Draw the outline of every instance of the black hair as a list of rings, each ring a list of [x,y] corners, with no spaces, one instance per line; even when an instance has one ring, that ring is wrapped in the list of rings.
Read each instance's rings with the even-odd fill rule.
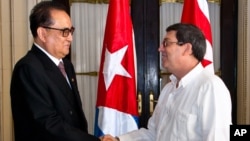
[[[187,43],[191,43],[192,45],[192,51],[194,56],[200,61],[202,61],[204,57],[206,50],[206,40],[204,35],[200,29],[196,26],[192,24],[181,23],[177,23],[170,26],[166,29],[166,32],[173,31],[173,30],[176,31],[176,37],[178,41],[178,42]]]
[[[37,37],[37,28],[41,26],[49,26],[53,24],[53,20],[51,18],[51,13],[50,15],[51,10],[61,10],[66,12],[67,14],[67,10],[66,8],[63,4],[53,1],[43,1],[34,6],[34,7],[31,11],[31,13],[29,17],[30,23],[30,29],[33,36],[33,37]]]

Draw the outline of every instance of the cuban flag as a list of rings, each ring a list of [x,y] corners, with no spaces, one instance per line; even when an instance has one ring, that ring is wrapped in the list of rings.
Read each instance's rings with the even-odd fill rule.
[[[206,40],[206,53],[202,62],[203,67],[204,67],[213,73],[214,73],[213,57],[212,42],[212,35],[210,22],[208,6],[207,0],[184,0],[184,2],[181,20],[182,23],[188,23],[193,24],[200,28],[205,36]]]
[[[132,23],[130,15],[129,0],[110,0],[106,23],[105,33],[104,38],[100,65],[98,85],[97,96],[96,108],[95,125],[95,130],[94,134],[99,137],[105,134],[110,134],[116,136],[123,134],[130,131],[138,129],[138,112],[136,98],[136,57],[135,52],[133,30]]]

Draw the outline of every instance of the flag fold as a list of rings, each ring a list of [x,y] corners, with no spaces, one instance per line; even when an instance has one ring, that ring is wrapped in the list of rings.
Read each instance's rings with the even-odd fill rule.
[[[208,6],[207,0],[184,0],[182,15],[181,20],[182,23],[188,23],[193,24],[200,28],[205,36],[206,40],[206,53],[202,62],[203,67],[204,67],[213,73],[214,73],[213,59],[212,42],[212,35],[210,22]]]

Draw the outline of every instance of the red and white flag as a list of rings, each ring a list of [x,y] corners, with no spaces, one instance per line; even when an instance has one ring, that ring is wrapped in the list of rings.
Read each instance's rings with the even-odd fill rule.
[[[207,0],[184,0],[181,22],[184,23],[188,23],[193,24],[200,28],[205,36],[206,40],[206,53],[203,60],[202,61],[202,65],[207,69],[213,73],[214,73],[213,57],[212,42],[212,35],[210,22],[208,6]]]
[[[116,136],[133,130],[138,129],[138,112],[136,98],[136,60],[134,42],[133,30],[132,23],[130,15],[129,0],[110,0],[108,12],[107,17],[106,26],[103,44],[101,60],[99,74],[98,87],[96,108],[95,129],[95,135],[100,136],[104,134],[110,134]]]

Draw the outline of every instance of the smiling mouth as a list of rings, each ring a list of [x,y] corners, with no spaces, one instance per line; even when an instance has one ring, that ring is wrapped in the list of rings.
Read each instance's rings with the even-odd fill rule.
[[[166,54],[162,54],[161,57],[163,58],[164,56],[164,58],[168,56]]]

